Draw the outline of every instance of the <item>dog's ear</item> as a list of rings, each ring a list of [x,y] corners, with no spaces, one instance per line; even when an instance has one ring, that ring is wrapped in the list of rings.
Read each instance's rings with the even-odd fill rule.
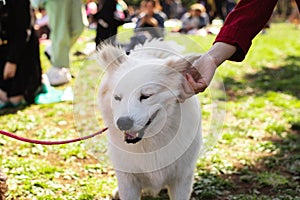
[[[176,79],[177,81],[175,81],[181,84],[177,86],[178,92],[177,90],[177,94],[178,100],[184,102],[183,97],[187,96],[191,96],[195,93],[189,87],[188,83],[185,78],[187,73],[191,74],[196,79],[201,77],[201,76],[197,70],[193,67],[192,66],[195,60],[199,59],[202,56],[199,54],[194,54],[192,55],[188,55],[184,57],[178,57],[178,56],[168,59],[165,64],[166,66],[171,68],[172,70],[168,72],[172,74],[167,75],[172,78],[169,80]],[[189,95],[186,95],[188,91]]]
[[[173,57],[167,60],[166,65],[166,66],[170,67],[176,71],[177,72],[184,73],[190,71],[192,67],[193,62],[198,59],[199,59],[201,55],[197,54],[191,54],[193,55],[188,55],[184,57]]]
[[[118,46],[115,46],[111,44],[103,44],[97,48],[97,60],[103,69],[109,72],[114,70],[120,66],[127,58],[127,56],[125,50]]]

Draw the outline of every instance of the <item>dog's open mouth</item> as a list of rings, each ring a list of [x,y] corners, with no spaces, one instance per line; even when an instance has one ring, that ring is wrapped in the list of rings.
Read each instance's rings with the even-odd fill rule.
[[[125,131],[124,134],[124,141],[129,144],[134,144],[142,140],[142,137],[143,139],[145,129],[151,124],[153,120],[156,116],[159,110],[157,110],[149,119],[145,126],[143,128],[138,131],[134,132],[135,131]]]
[[[146,124],[142,129],[137,132],[133,132],[127,131],[124,132],[124,139],[126,143],[130,144],[134,144],[140,141],[142,138],[144,134],[144,130],[151,124],[152,120],[151,117]]]

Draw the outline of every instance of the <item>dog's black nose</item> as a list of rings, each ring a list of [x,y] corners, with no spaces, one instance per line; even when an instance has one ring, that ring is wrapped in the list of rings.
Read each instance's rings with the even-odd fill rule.
[[[120,130],[124,130],[124,131],[128,130],[132,128],[133,124],[134,121],[129,117],[120,117],[117,121],[117,125]]]

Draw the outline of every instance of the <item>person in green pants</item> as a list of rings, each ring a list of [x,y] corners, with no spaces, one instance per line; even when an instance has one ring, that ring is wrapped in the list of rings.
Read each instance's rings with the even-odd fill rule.
[[[51,31],[50,36],[51,42],[51,46],[50,53],[48,50],[47,52],[50,56],[52,66],[46,73],[47,76],[51,85],[56,86],[64,84],[69,82],[72,78],[69,70],[70,62],[69,53],[72,46],[76,41],[82,32],[84,27],[82,15],[82,4],[81,0],[46,0],[45,6],[47,13],[49,17],[49,24]]]

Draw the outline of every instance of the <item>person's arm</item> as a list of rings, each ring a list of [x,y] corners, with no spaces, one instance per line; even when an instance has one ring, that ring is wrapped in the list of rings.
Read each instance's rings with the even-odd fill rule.
[[[158,26],[158,22],[156,18],[152,17],[154,16],[145,15],[141,20],[141,24],[145,24],[149,25],[153,27],[157,27]]]
[[[185,75],[187,82],[183,84],[184,90],[180,96],[182,103],[186,99],[200,92],[203,92],[208,86],[211,81],[218,66],[222,64],[226,60],[230,58],[236,51],[237,48],[235,46],[220,42],[216,42],[209,51],[204,54],[198,59],[194,61],[193,66],[190,71],[183,75]]]
[[[108,0],[104,0],[106,1],[99,1],[99,5],[102,5],[99,7],[101,7],[98,11],[98,12],[93,15],[92,16],[94,21],[98,21],[100,19],[105,19],[105,20],[109,19],[113,19],[115,10],[116,10],[116,1],[112,0],[114,1]]]
[[[224,24],[216,38],[214,43],[221,42],[236,46],[237,50],[232,57],[229,58],[229,60],[236,61],[242,61],[247,53],[252,43],[252,39],[262,30],[265,25],[269,20],[273,12],[275,6],[278,0],[240,0],[232,12],[230,12],[225,21]]]
[[[158,13],[155,14],[155,19],[156,19],[158,23],[158,27],[163,28],[164,28],[164,18]]]
[[[222,28],[216,38],[213,45],[210,50],[201,56],[193,64],[193,68],[197,69],[186,74],[186,78],[189,84],[185,86],[185,94],[183,95],[183,100],[206,89],[210,83],[218,66],[222,64],[225,60],[242,61],[250,48],[252,40],[261,30],[271,17],[274,8],[278,0],[240,0],[232,12],[227,17]]]
[[[103,10],[102,9],[98,11],[94,14],[91,14],[92,18],[92,20],[96,21],[102,18],[103,18],[104,14],[103,15]]]

